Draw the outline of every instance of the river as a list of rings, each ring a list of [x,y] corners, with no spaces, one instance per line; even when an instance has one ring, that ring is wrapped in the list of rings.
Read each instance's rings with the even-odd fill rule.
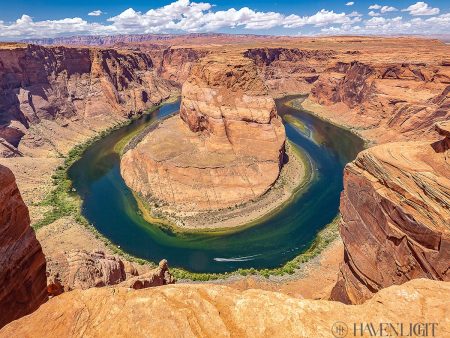
[[[135,256],[157,262],[164,258],[168,259],[170,266],[183,268],[195,272],[220,272],[233,271],[240,268],[272,268],[280,266],[307,249],[319,231],[325,227],[338,213],[340,191],[343,187],[342,175],[345,164],[354,159],[357,153],[363,149],[363,141],[352,133],[324,121],[300,109],[295,109],[283,104],[293,98],[288,97],[277,101],[278,112],[283,118],[288,138],[309,156],[315,175],[311,183],[282,209],[254,226],[245,228],[239,231],[226,234],[194,233],[175,233],[159,226],[147,223],[141,216],[136,201],[120,175],[120,158],[115,148],[120,141],[140,129],[176,112],[179,107],[179,101],[167,104],[150,114],[144,115],[130,124],[117,130],[90,146],[83,155],[69,170],[69,177],[82,200],[82,213],[91,224],[102,234],[123,250]]]

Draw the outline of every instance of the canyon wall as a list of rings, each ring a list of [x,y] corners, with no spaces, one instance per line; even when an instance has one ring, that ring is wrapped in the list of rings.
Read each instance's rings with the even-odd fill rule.
[[[204,57],[194,65],[188,79],[183,85],[180,115],[170,118],[162,123],[131,150],[124,155],[121,162],[121,172],[128,186],[141,194],[149,201],[159,204],[170,204],[177,210],[208,210],[231,207],[257,198],[266,192],[278,177],[284,156],[285,131],[281,119],[277,114],[274,100],[270,97],[263,81],[259,76],[253,61],[240,55],[225,54]]]
[[[0,286],[0,327],[11,321],[28,314],[35,310],[47,300],[46,281],[46,266],[45,257],[30,225],[28,210],[23,202],[15,181],[14,174],[4,166],[0,166]]]
[[[402,324],[405,336],[410,330],[410,323],[419,323],[421,335],[426,330],[428,336],[446,337],[450,334],[448,314],[450,307],[444,300],[450,298],[450,284],[446,283],[421,279],[380,291],[374,298],[360,306],[349,306],[336,302],[298,299],[274,292],[253,289],[242,292],[228,287],[215,285],[175,285],[143,290],[131,290],[120,288],[107,288],[73,291],[52,299],[31,315],[9,324],[0,331],[0,337],[66,337],[82,335],[88,337],[123,336],[144,337],[152,336],[159,337],[315,337],[352,336],[370,336],[371,330],[380,331],[380,323],[384,323],[383,335],[387,335],[387,324],[391,322],[398,333]],[[342,331],[335,331],[337,322],[341,324]]]
[[[341,207],[342,221],[340,232],[345,246],[344,263],[341,268],[340,279],[333,290],[331,298],[348,303],[361,303],[383,288],[396,284],[400,284],[415,278],[427,278],[439,280],[450,281],[450,122],[438,124],[437,128],[441,134],[441,140],[434,142],[414,142],[390,143],[374,147],[360,153],[355,161],[346,166],[344,174],[344,190],[341,197]]]
[[[318,79],[321,74],[326,71],[327,65],[335,59],[337,52],[332,50],[313,50],[294,48],[253,48],[246,51],[244,54],[255,61],[261,74],[264,78],[267,86],[273,96],[283,96],[291,94],[306,94],[310,92],[313,85]]]
[[[0,44],[0,51],[0,145],[3,156],[15,156],[26,153],[28,149],[43,147],[45,143],[52,143],[51,132],[46,133],[42,132],[43,127],[32,127],[46,121],[56,121],[52,127],[64,134],[64,128],[68,131],[66,137],[71,139],[70,128],[71,123],[78,123],[78,129],[90,130],[99,124],[105,128],[111,121],[123,119],[147,109],[169,97],[173,86],[167,81],[157,76],[152,60],[146,53],[92,48],[45,47],[33,45],[24,45]]]
[[[309,94],[309,99],[304,103],[304,107],[321,116],[357,131],[365,138],[375,142],[382,143],[396,140],[431,139],[435,137],[433,127],[436,122],[443,121],[450,118],[450,62],[445,54],[436,53],[434,58],[429,58],[427,52],[419,53],[420,48],[427,48],[417,41],[418,49],[410,51],[409,56],[404,56],[405,50],[412,49],[409,44],[390,54],[381,50],[375,51],[363,45],[348,45],[359,49],[344,49],[340,47],[335,49],[261,48],[253,48],[246,51],[245,55],[255,60],[262,75],[273,96],[302,93]],[[429,50],[438,48],[439,44],[430,42]],[[399,62],[399,58],[405,61]]]
[[[395,140],[421,140],[434,138],[434,123],[450,119],[450,67],[443,62],[439,64],[409,63],[381,63],[352,61],[354,62],[338,62],[317,80],[311,91],[311,99],[318,103],[336,111],[335,116],[338,121],[355,129],[360,129],[363,136],[378,142],[387,142]]]

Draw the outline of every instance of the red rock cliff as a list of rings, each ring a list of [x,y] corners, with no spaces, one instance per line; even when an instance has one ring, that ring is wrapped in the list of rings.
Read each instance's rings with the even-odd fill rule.
[[[345,248],[344,263],[341,268],[341,276],[332,293],[332,298],[348,303],[361,303],[383,288],[417,278],[428,278],[438,280],[450,281],[450,122],[439,124],[438,129],[445,138],[432,144],[425,142],[390,143],[374,147],[359,154],[356,160],[346,166],[344,176],[344,190],[341,197],[341,205],[342,223],[340,229]]]
[[[11,321],[30,313],[36,309],[47,300],[46,279],[46,264],[44,255],[31,227],[27,208],[23,202],[11,171],[5,167],[0,166],[0,286],[0,328]]]
[[[172,85],[157,76],[151,58],[145,53],[93,48],[44,47],[33,45],[0,45],[0,110],[2,114],[0,121],[0,147],[4,155],[16,155],[12,149],[16,149],[30,126],[37,124],[43,120],[90,121],[104,115],[103,120],[108,121],[108,117],[125,117],[153,106],[169,96]]]

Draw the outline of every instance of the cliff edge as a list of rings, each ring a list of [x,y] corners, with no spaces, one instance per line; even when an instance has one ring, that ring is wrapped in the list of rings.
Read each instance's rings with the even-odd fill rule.
[[[11,321],[30,313],[36,309],[47,300],[46,277],[46,261],[40,245],[30,224],[28,210],[22,199],[16,184],[13,173],[5,167],[0,165],[0,286],[0,327]]]
[[[332,293],[332,299],[338,300],[348,303],[360,303],[381,289],[394,284],[400,284],[415,278],[426,278],[449,281],[450,243],[450,121],[439,123],[436,128],[444,138],[431,144],[427,142],[406,142],[385,144],[371,148],[360,153],[356,160],[346,166],[344,174],[344,190],[341,196],[341,207],[342,221],[340,232],[345,246],[344,263],[341,268],[341,276]]]

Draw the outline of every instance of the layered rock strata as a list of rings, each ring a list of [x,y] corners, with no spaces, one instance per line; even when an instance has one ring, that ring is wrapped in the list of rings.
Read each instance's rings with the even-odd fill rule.
[[[120,288],[108,288],[73,291],[52,299],[31,315],[11,323],[0,331],[0,337],[66,337],[83,335],[89,337],[122,336],[145,337],[151,336],[158,337],[332,337],[343,332],[348,336],[370,336],[371,329],[379,332],[381,322],[385,330],[390,322],[398,332],[402,325],[405,336],[410,329],[410,323],[421,325],[415,329],[427,330],[429,336],[446,337],[450,334],[448,313],[450,309],[448,302],[442,301],[450,297],[450,284],[442,282],[426,280],[415,280],[401,286],[394,286],[382,291],[363,305],[349,306],[337,302],[297,299],[278,293],[253,289],[242,292],[231,288],[215,285],[175,285],[143,290],[132,290]],[[366,328],[369,322],[373,327]],[[357,331],[363,327],[365,332]],[[347,331],[332,331],[339,329]],[[342,325],[336,327],[337,322]]]
[[[278,177],[284,156],[285,132],[273,99],[269,96],[265,84],[259,76],[254,62],[239,55],[229,55],[206,56],[193,67],[190,77],[183,85],[180,115],[169,118],[148,134],[139,144],[124,155],[121,162],[121,172],[128,186],[145,197],[149,201],[173,206],[179,211],[201,211],[232,207],[258,198],[268,190]]]
[[[450,69],[448,59],[449,47],[437,41],[421,39],[376,39],[366,38],[355,40],[348,38],[322,38],[312,41],[305,41],[302,48],[295,48],[296,43],[286,44],[290,47],[249,48],[244,54],[257,62],[258,68],[273,96],[302,93],[309,94],[309,99],[305,101],[304,107],[328,119],[358,131],[364,138],[380,143],[392,141],[434,139],[433,128],[435,123],[450,118]]]
[[[45,257],[30,225],[28,210],[23,201],[16,184],[14,176],[10,170],[0,165],[0,286],[0,327],[11,321],[30,313],[36,309],[47,300],[46,283],[46,266]]]
[[[344,174],[344,190],[341,197],[341,205],[342,223],[340,229],[345,248],[344,263],[341,268],[341,276],[332,293],[332,298],[348,303],[360,303],[369,298],[379,290],[394,284],[400,284],[415,278],[428,278],[438,280],[450,281],[450,122],[438,124],[437,128],[444,138],[434,143],[422,142],[389,143],[371,148],[359,154],[356,160],[346,166]]]
[[[151,58],[145,53],[108,49],[53,47],[45,47],[34,45],[0,44],[0,112],[0,151],[5,156],[16,156],[21,154],[16,151],[27,152],[28,148],[44,147],[56,141],[44,132],[45,127],[32,127],[46,121],[57,121],[49,127],[69,130],[71,125],[81,121],[84,129],[89,129],[98,124],[108,127],[108,121],[123,119],[159,103],[170,95],[172,85],[157,76]],[[69,133],[68,138],[73,136]]]
[[[450,67],[442,65],[411,64],[365,62],[353,61],[351,62],[338,62],[322,74],[311,90],[311,100],[330,108],[332,118],[343,124],[359,130],[364,137],[380,143],[398,140],[417,140],[434,139],[434,123],[450,119]]]

